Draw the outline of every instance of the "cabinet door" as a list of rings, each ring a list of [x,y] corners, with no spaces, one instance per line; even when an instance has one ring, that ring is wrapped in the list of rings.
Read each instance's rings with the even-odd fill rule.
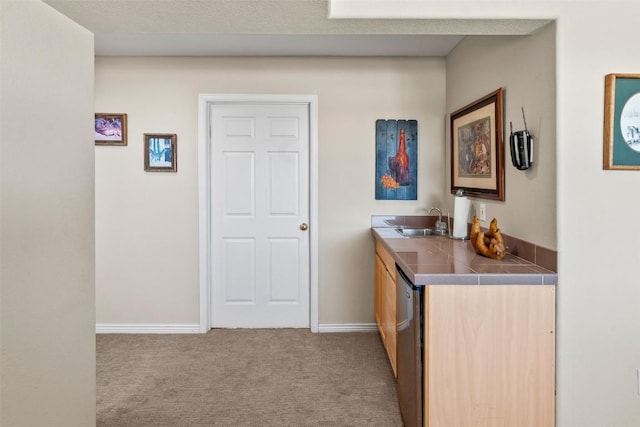
[[[374,301],[375,317],[379,332],[380,332],[383,343],[385,342],[385,328],[383,327],[385,318],[384,313],[383,300],[384,302],[384,290],[387,271],[380,257],[376,253],[375,260],[375,278]]]
[[[395,376],[397,373],[396,350],[396,293],[395,270],[395,264],[392,264],[391,271],[389,265],[389,259],[393,260],[383,248],[377,247],[375,262],[375,316],[379,331],[392,368]]]
[[[385,345],[387,352],[394,373],[397,377],[396,335],[397,337],[396,328],[396,285],[395,276],[392,277],[389,271],[385,269],[384,298],[384,305],[383,316],[384,314],[383,328],[385,331]]]
[[[538,285],[465,286],[461,285],[429,287],[428,360],[428,418],[430,427],[467,426],[502,426],[547,427],[554,425],[555,329],[555,287]]]

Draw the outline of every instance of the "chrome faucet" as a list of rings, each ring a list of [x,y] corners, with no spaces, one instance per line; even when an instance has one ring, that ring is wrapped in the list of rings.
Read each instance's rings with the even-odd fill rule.
[[[447,233],[447,223],[442,221],[442,212],[439,208],[435,207],[433,207],[428,210],[427,216],[428,215],[434,210],[438,212],[438,220],[436,221],[435,228],[435,234],[442,235],[446,235]]]

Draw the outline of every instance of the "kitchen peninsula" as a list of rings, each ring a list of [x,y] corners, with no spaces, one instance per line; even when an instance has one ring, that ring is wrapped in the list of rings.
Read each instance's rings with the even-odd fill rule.
[[[491,426],[553,426],[555,406],[555,309],[556,273],[511,254],[500,260],[489,259],[475,253],[469,241],[454,240],[443,236],[405,237],[397,231],[401,224],[379,217],[371,221],[376,250],[376,316],[382,339],[400,386],[404,360],[401,348],[396,346],[396,339],[406,321],[395,316],[404,293],[398,292],[402,276],[422,290],[420,313],[421,320],[420,343],[422,354],[422,397],[420,402],[414,402],[419,414],[420,425],[435,427],[458,425]],[[408,223],[401,226],[417,228],[416,223]]]

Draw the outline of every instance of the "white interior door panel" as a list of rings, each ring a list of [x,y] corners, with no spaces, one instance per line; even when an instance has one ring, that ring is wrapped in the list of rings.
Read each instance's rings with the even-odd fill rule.
[[[211,214],[212,282],[211,287],[212,327],[309,327],[309,294],[310,289],[309,266],[309,231],[300,225],[309,223],[309,104],[295,103],[231,103],[212,106],[210,112],[211,134]]]

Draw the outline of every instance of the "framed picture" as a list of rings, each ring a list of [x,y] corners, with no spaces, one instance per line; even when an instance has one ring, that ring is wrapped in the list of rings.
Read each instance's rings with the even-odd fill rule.
[[[493,92],[450,114],[451,134],[451,193],[455,194],[461,188],[467,196],[504,201],[504,160],[502,104],[502,88]]]
[[[604,123],[603,170],[640,170],[640,74],[607,74],[605,78],[605,88]]]
[[[95,116],[94,126],[95,138],[95,145],[114,145],[127,146],[127,114],[118,114],[96,113]]]
[[[177,134],[148,134],[144,133],[144,171],[177,172]]]
[[[418,178],[417,153],[418,147],[417,120],[390,120],[378,119],[376,123],[376,153],[375,200],[417,200],[417,184]]]

